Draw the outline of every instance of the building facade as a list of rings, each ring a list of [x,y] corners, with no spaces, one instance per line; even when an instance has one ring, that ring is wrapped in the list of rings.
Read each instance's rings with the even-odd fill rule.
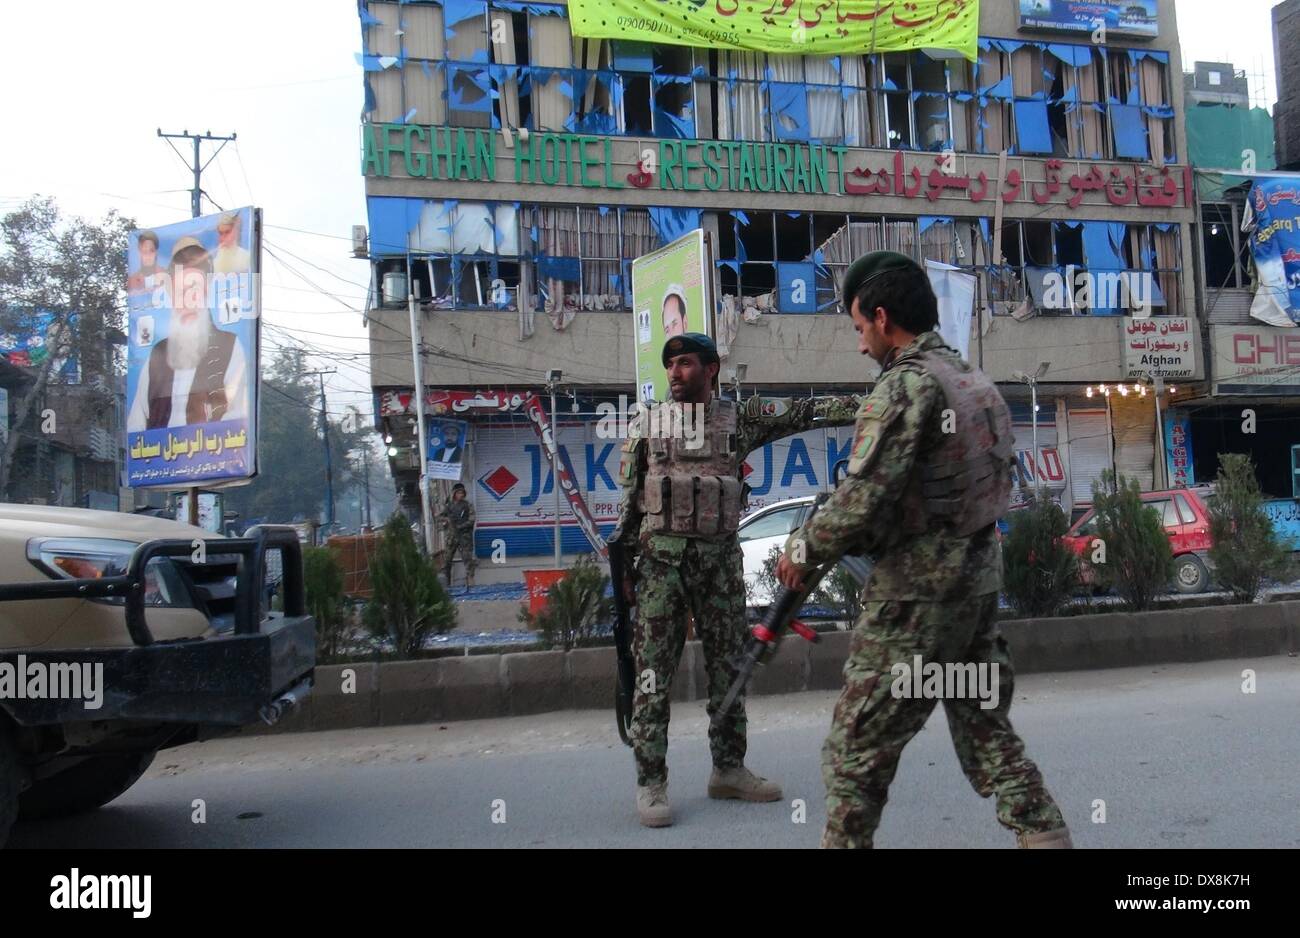
[[[1015,2],[980,4],[978,61],[945,50],[804,56],[574,38],[563,5],[491,0],[398,4],[372,0],[361,5],[366,97],[359,152],[368,205],[372,381],[403,503],[419,503],[408,291],[418,296],[427,412],[466,417],[471,433],[461,477],[479,510],[481,554],[499,538],[514,553],[549,553],[555,508],[545,452],[516,400],[545,389],[547,372],[560,370],[558,435],[597,523],[608,526],[616,514],[618,445],[597,432],[597,407],[633,393],[634,353],[630,260],[703,227],[713,248],[723,378],[744,373],[738,393],[796,395],[861,390],[876,378],[836,300],[843,271],[862,252],[885,247],[961,269],[977,281],[968,355],[1001,385],[1015,416],[1023,499],[1038,482],[1070,510],[1090,503],[1092,483],[1109,467],[1134,476],[1148,489],[1176,483],[1191,467],[1184,437],[1167,438],[1156,422],[1207,391],[1203,322],[1199,309],[1196,187],[1188,152],[1174,3],[1159,2],[1142,37],[1029,28]],[[747,465],[752,506],[824,488],[852,433],[849,428],[803,434],[754,454]],[[584,549],[580,528],[565,524],[564,550]],[[1034,417],[1025,379],[1043,367]]]

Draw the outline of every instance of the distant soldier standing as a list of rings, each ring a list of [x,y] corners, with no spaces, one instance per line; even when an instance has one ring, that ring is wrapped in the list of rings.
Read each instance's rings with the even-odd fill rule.
[[[448,504],[442,520],[447,533],[445,573],[450,587],[454,558],[458,552],[465,565],[466,573],[466,587],[472,587],[477,563],[474,547],[475,510],[467,498],[465,486],[461,483],[455,483],[452,492],[452,500]]]
[[[903,748],[926,723],[936,700],[894,697],[892,667],[901,662],[971,663],[998,666],[998,706],[982,710],[980,699],[944,699],[954,745],[965,774],[981,797],[996,796],[998,821],[1016,833],[1021,847],[1071,847],[1062,815],[1008,720],[1015,678],[1008,649],[995,624],[1002,563],[994,523],[1008,508],[1013,454],[1009,411],[995,385],[945,344],[937,333],[937,303],[925,273],[911,258],[892,252],[875,252],[859,259],[847,270],[842,300],[859,335],[859,349],[883,365],[879,381],[859,412],[847,479],[808,524],[791,538],[776,572],[784,586],[798,587],[806,570],[852,552],[872,555],[876,561],[864,590],[864,613],[854,632],[844,685],[822,753],[828,815],[823,847],[870,847]]]
[[[746,608],[742,559],[737,530],[745,499],[741,469],[747,455],[767,442],[818,426],[837,426],[851,423],[859,402],[855,397],[798,400],[752,398],[743,404],[713,398],[713,387],[720,361],[713,340],[700,333],[688,333],[667,339],[662,354],[673,402],[639,414],[623,450],[619,477],[624,490],[618,527],[612,537],[637,556],[634,581],[623,584],[630,602],[637,602],[638,613],[633,642],[637,676],[631,731],[637,774],[637,808],[642,825],[659,828],[673,823],[667,796],[666,754],[672,680],[684,647],[689,616],[703,645],[709,684],[708,715],[714,715],[736,673],[732,658],[744,645]],[[714,768],[707,787],[710,797],[773,802],[781,797],[781,787],[745,769],[746,721],[742,697],[720,724],[709,727],[710,746]],[[642,676],[652,674],[652,687]]]

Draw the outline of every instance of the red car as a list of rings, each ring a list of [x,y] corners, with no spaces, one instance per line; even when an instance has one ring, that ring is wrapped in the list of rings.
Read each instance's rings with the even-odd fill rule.
[[[1210,582],[1208,551],[1212,544],[1206,500],[1213,496],[1212,486],[1201,486],[1193,488],[1146,492],[1141,495],[1143,503],[1160,512],[1175,560],[1174,588],[1181,593],[1199,593],[1208,589]],[[1081,560],[1081,574],[1085,585],[1091,585],[1096,577],[1089,561],[1097,534],[1096,509],[1090,509],[1071,528],[1065,539]]]

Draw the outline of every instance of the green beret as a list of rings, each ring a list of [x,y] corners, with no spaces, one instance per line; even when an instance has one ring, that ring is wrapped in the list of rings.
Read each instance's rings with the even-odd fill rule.
[[[891,251],[876,251],[864,255],[855,261],[846,271],[843,290],[843,304],[846,312],[851,310],[853,299],[864,284],[878,276],[891,271],[904,270],[918,272],[923,272],[918,263],[906,255]]]
[[[667,367],[670,358],[687,353],[697,353],[702,364],[720,361],[715,343],[709,336],[699,333],[685,333],[670,338],[666,341],[662,351],[662,364]]]

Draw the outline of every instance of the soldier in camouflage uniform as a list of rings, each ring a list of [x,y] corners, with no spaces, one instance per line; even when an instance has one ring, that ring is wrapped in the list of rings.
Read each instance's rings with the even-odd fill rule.
[[[712,397],[719,360],[714,342],[700,333],[670,337],[662,353],[673,400],[637,416],[623,449],[619,478],[624,489],[618,528],[612,536],[638,557],[634,575],[623,587],[639,608],[633,641],[637,675],[631,733],[637,773],[639,817],[645,826],[658,827],[672,824],[667,797],[666,751],[672,681],[684,646],[689,616],[703,645],[709,688],[708,714],[713,717],[736,673],[733,658],[744,646],[746,602],[737,529],[745,498],[741,471],[746,455],[768,442],[815,426],[849,425],[861,399],[854,397],[792,400],[752,398],[742,405]],[[709,733],[714,770],[708,785],[709,797],[771,802],[782,797],[779,786],[755,775],[742,765],[746,751],[746,719],[742,697],[719,725],[711,725]]]
[[[465,486],[459,482],[453,486],[452,497],[443,516],[443,524],[447,534],[445,573],[450,587],[454,559],[458,552],[465,565],[466,573],[466,587],[472,587],[477,563],[474,548],[473,534],[476,521],[474,508],[467,498]]]
[[[1012,454],[1009,412],[995,385],[947,346],[937,333],[937,304],[924,271],[910,258],[890,251],[863,256],[846,273],[843,300],[860,338],[860,350],[883,365],[878,383],[859,411],[848,477],[807,525],[791,537],[776,573],[783,585],[798,587],[806,571],[849,553],[869,553],[876,561],[864,590],[865,609],[852,637],[843,688],[822,753],[828,815],[823,847],[870,847],[903,748],[927,721],[936,700],[895,695],[895,665],[913,665],[918,654],[925,663],[997,665],[998,695],[992,702],[954,695],[943,700],[953,740],[964,773],[981,797],[996,796],[997,817],[1025,847],[1069,847],[1071,842],[1062,816],[1009,720],[1014,681],[1012,662],[996,624],[1002,565],[994,521],[1008,508]]]

